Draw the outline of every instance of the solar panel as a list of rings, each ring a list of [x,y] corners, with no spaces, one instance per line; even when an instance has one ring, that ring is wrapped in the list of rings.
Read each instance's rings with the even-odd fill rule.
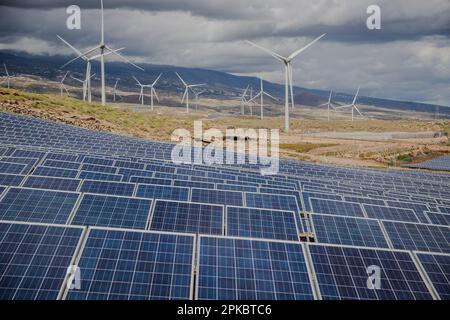
[[[172,184],[172,180],[168,179],[155,178],[147,177],[135,176],[131,176],[130,181],[130,182],[134,183],[147,184],[168,185],[170,185]]]
[[[23,186],[26,187],[42,189],[56,190],[67,191],[77,191],[79,185],[82,180],[67,178],[47,177],[35,176],[29,176],[25,181]]]
[[[425,224],[409,223],[386,221],[381,221],[394,248],[399,249],[435,252],[450,253],[450,228],[445,226],[429,225]]]
[[[135,185],[130,183],[116,182],[104,181],[100,181],[84,180],[81,187],[80,192],[89,193],[101,194],[116,195],[129,196],[133,196],[134,189]]]
[[[21,175],[5,174],[0,174],[0,185],[9,186],[19,186],[24,178],[26,176]]]
[[[118,300],[167,299],[190,299],[192,295],[192,290],[194,247],[194,235],[116,230],[111,230],[100,228],[91,228],[89,232],[87,239],[80,254],[77,264],[82,272],[82,285],[80,290],[68,290],[65,295],[65,299],[86,300]]]
[[[433,224],[439,225],[450,226],[450,214],[447,214],[435,212],[425,212],[429,219],[432,223]]]
[[[311,208],[312,212],[316,213],[346,216],[361,217],[365,217],[360,204],[356,203],[340,201],[320,199],[314,198],[309,198]]]
[[[308,192],[302,191],[301,194],[303,199],[303,203],[305,210],[306,211],[310,212],[311,210],[309,199],[310,198],[316,198],[332,200],[343,200],[342,196],[334,194],[324,193],[312,192]]]
[[[213,190],[207,189],[202,189],[192,188],[191,191],[192,192],[191,197],[191,202],[208,203],[230,205],[242,206],[243,204],[242,192],[232,191]]]
[[[79,166],[80,168],[80,163],[76,162],[72,162],[55,160],[48,159],[47,161],[46,159],[42,165],[48,167],[53,167],[67,169],[78,170]]]
[[[355,202],[363,204],[370,204],[375,205],[384,206],[386,205],[385,201],[380,199],[376,199],[364,197],[348,196],[344,196],[344,200],[350,202]]]
[[[26,164],[22,164],[12,163],[8,162],[0,161],[0,173],[15,174],[20,174],[24,172],[27,166]]]
[[[83,163],[88,164],[100,165],[105,166],[113,166],[114,164],[114,160],[101,158],[91,157],[84,157],[83,159]]]
[[[46,167],[39,166],[33,171],[32,175],[42,176],[59,177],[72,178],[76,178],[78,174],[77,170],[64,169],[60,168]]]
[[[300,210],[295,196],[289,195],[266,194],[258,193],[245,193],[246,205],[247,207],[262,208],[282,210],[292,211],[298,214]]]
[[[389,220],[409,222],[420,222],[416,216],[415,212],[411,209],[382,206],[363,204],[363,207],[366,213],[369,218]]]
[[[224,237],[199,236],[199,245],[196,292],[198,299],[243,300],[271,300],[310,299],[314,298],[306,261],[301,244],[293,242],[269,241]]]
[[[310,244],[308,246],[322,299],[327,300],[345,299],[362,300],[370,299],[387,300],[416,300],[433,299],[425,283],[411,256],[408,252],[365,248]],[[369,266],[379,267],[381,277],[379,289],[368,287],[369,276],[374,273],[367,270]]]
[[[63,161],[76,162],[78,157],[78,156],[73,154],[55,153],[47,153],[45,157],[45,159],[49,159]]]
[[[311,214],[316,242],[322,243],[350,245],[370,247],[389,248],[389,246],[385,238],[378,220],[372,219],[340,216],[316,214]]]
[[[222,190],[238,191],[247,192],[258,192],[258,188],[250,186],[239,185],[227,184],[217,184],[217,189]]]
[[[301,226],[297,228],[296,213],[289,211],[249,208],[227,206],[226,211],[226,225],[227,235],[232,236],[236,236],[256,238],[299,241],[299,230],[302,230]]]
[[[117,168],[116,167],[106,166],[91,164],[83,164],[81,168],[81,170],[85,171],[98,172],[103,173],[116,174],[117,170]]]
[[[183,201],[188,201],[189,195],[189,188],[159,185],[139,184],[137,190],[136,196],[145,198],[158,199],[176,200]]]
[[[38,158],[29,158],[11,157],[2,157],[1,160],[2,161],[13,163],[22,164],[26,164],[26,166],[23,171],[23,173],[27,173],[36,165],[39,160]]]
[[[81,179],[97,180],[104,181],[118,181],[116,182],[122,181],[123,176],[118,174],[112,174],[97,172],[85,171],[81,171],[79,174],[78,178]]]
[[[71,224],[81,225],[96,226],[113,227],[135,229],[145,229],[148,221],[152,200],[126,197],[98,195],[90,194],[84,194],[73,218]]]
[[[437,292],[441,300],[450,300],[450,255],[439,254],[421,253],[415,253],[429,278],[434,288]]]
[[[174,180],[174,186],[180,186],[194,188],[211,189],[215,189],[215,187],[214,183],[198,182],[194,181],[178,180]]]
[[[386,201],[388,206],[402,208],[407,208],[411,209],[415,212],[417,217],[421,223],[429,223],[427,217],[424,213],[425,211],[429,211],[429,209],[426,204],[422,204],[411,202],[406,202],[387,200],[389,201]]]
[[[53,226],[17,223],[0,222],[0,300],[56,300],[63,285],[67,270],[71,264],[83,231],[82,228],[66,226]]]
[[[450,207],[440,206],[438,206],[438,209],[440,212],[450,214]]]
[[[0,202],[0,220],[21,221],[31,222],[56,223],[65,224],[78,198],[79,193],[44,190],[19,188],[11,187],[2,198]]]
[[[221,235],[223,234],[224,209],[223,206],[207,204],[203,204],[184,202],[157,200],[153,211],[149,229],[154,230],[177,232],[196,233],[204,234]]]

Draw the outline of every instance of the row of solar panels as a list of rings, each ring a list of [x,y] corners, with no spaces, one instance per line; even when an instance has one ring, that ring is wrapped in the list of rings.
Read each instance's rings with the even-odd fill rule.
[[[255,204],[248,203],[248,207],[215,205],[215,204],[167,200],[154,200],[147,198],[137,198],[96,194],[53,191],[37,189],[11,187],[5,192],[0,201],[0,220],[111,227],[134,229],[146,229],[163,231],[273,239],[299,241],[302,234],[311,232],[315,241],[328,243],[437,252],[450,253],[450,228],[447,220],[445,225],[410,222],[401,222],[405,209],[387,207],[382,210],[377,209],[373,212],[382,214],[368,218],[348,213],[352,211],[336,211],[328,205],[331,211],[311,214],[301,219],[297,210],[261,209]],[[395,217],[389,216],[383,210],[399,211],[400,221],[395,221]],[[336,203],[333,201],[311,198],[318,203]],[[370,213],[367,208],[378,208],[369,205],[365,210]],[[414,215],[414,211],[410,210],[409,214]],[[448,218],[449,214],[440,214]],[[264,195],[256,194],[266,199]]]
[[[37,224],[0,222],[0,246],[2,275],[0,279],[0,299],[240,299],[397,299],[401,300],[424,299],[449,299],[449,281],[450,255],[345,246],[341,246],[217,236],[198,236],[186,234],[100,228],[90,228]],[[380,283],[369,281],[373,268],[380,268]]]
[[[419,168],[424,169],[437,170],[450,171],[450,156],[442,156],[431,160],[425,161],[421,163],[405,165],[406,166],[412,168]]]

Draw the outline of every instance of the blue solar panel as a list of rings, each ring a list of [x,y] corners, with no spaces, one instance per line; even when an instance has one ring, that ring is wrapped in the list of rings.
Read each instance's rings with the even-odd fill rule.
[[[300,210],[295,196],[289,195],[264,194],[257,193],[245,193],[246,205],[248,207],[261,208],[283,210],[292,211],[298,214]]]
[[[82,180],[67,178],[47,177],[35,176],[29,176],[26,180],[23,186],[26,187],[42,189],[56,190],[69,191],[77,191],[79,185]]]
[[[386,221],[382,221],[384,227],[394,248],[399,249],[435,252],[450,253],[450,228],[445,226],[429,225],[425,224],[409,223]]]
[[[309,198],[311,207],[313,213],[328,214],[346,216],[360,217],[364,217],[364,213],[363,213],[361,205],[358,203],[330,200],[311,198]]]
[[[122,181],[123,176],[121,175],[116,174],[112,174],[97,172],[85,171],[81,171],[79,174],[78,178],[81,179],[97,180],[104,181],[118,181],[116,182]]]
[[[177,200],[182,201],[188,201],[189,195],[189,188],[158,185],[139,184],[137,190],[137,196],[139,197],[157,199]]]
[[[360,299],[397,300],[414,300],[433,299],[419,271],[416,267],[412,258],[408,252],[376,249],[322,245],[308,245],[322,299]],[[376,266],[381,269],[380,289],[368,289],[369,274],[367,270],[368,266]]]
[[[226,210],[227,235],[232,236],[236,236],[256,238],[298,241],[299,230],[302,230],[302,227],[297,228],[296,214],[291,211],[286,211],[263,209],[236,207],[228,206]]]
[[[116,182],[103,181],[99,181],[85,180],[81,187],[80,192],[91,193],[105,194],[112,195],[133,196],[134,189],[135,185],[130,183]]]
[[[416,253],[419,260],[427,274],[434,288],[437,292],[439,296],[442,300],[450,300],[450,255],[437,254],[423,253]]]
[[[129,181],[133,183],[148,184],[166,185],[170,185],[172,184],[172,180],[168,179],[155,178],[147,177],[135,176],[131,176],[130,180]]]
[[[148,221],[152,200],[126,197],[110,196],[88,194],[84,194],[79,206],[71,223],[78,225],[100,226],[136,229],[145,229]]]
[[[83,164],[81,168],[81,170],[86,171],[96,172],[105,173],[116,174],[118,168],[109,166],[104,166],[92,164]]]
[[[25,170],[27,166],[26,164],[22,164],[12,163],[8,162],[0,161],[0,173],[15,174],[19,174],[24,173]]]
[[[76,178],[78,174],[77,170],[64,169],[60,168],[46,167],[39,166],[34,170],[32,174],[34,175],[41,176],[59,177],[72,178]]]
[[[243,201],[242,194],[241,192],[233,191],[211,190],[207,189],[198,189],[194,188],[190,190],[192,191],[191,200],[192,202],[209,203],[217,204],[230,205],[243,206]]]
[[[222,190],[238,191],[247,192],[258,192],[258,188],[256,187],[242,185],[224,184],[217,184],[217,189]],[[210,188],[208,187],[207,187],[205,188]]]
[[[199,246],[197,276],[197,299],[241,300],[270,300],[313,299],[313,295],[307,265],[301,244],[292,242],[266,241],[224,237],[199,236]]]
[[[0,202],[0,220],[21,221],[32,222],[55,223],[65,224],[78,198],[78,193],[45,190],[14,188],[10,188],[2,198]]]
[[[151,230],[194,233],[218,235],[223,235],[223,230],[224,212],[223,206],[207,204],[203,204],[183,202],[157,200],[153,211],[150,226]]]
[[[402,208],[398,208],[392,207],[363,204],[366,213],[369,218],[389,220],[409,222],[419,222],[418,218],[417,218],[415,213],[412,209]]]
[[[438,225],[450,226],[450,214],[439,213],[435,212],[426,212],[426,214],[432,223]]]
[[[11,223],[0,222],[0,300],[56,300],[63,285],[67,270],[71,263],[83,231],[82,228]]]
[[[86,164],[90,164],[106,166],[113,166],[114,162],[114,160],[101,158],[89,157],[84,157],[83,159],[83,163]]]
[[[64,298],[80,300],[118,300],[167,299],[188,299],[192,297],[192,285],[194,241],[194,236],[164,233],[98,229],[93,227],[89,233],[77,265],[82,271],[82,285],[80,290],[69,290]]]
[[[19,164],[26,164],[26,166],[23,171],[23,173],[27,173],[36,165],[39,160],[38,158],[30,158],[10,157],[2,157],[1,160],[2,161]]]
[[[311,210],[309,199],[310,198],[316,198],[332,200],[343,200],[342,196],[334,194],[323,193],[313,192],[308,192],[302,191],[301,194],[303,199],[303,203],[305,210],[306,211],[310,212]]]
[[[48,159],[47,161],[46,159],[42,165],[48,167],[54,167],[59,168],[76,170],[80,167],[80,163],[76,162],[72,162],[55,160]]]
[[[312,218],[315,236],[315,240],[320,243],[350,245],[371,247],[388,248],[388,244],[385,238],[378,220],[362,218],[317,214],[313,214]]]
[[[344,200],[350,202],[355,202],[363,204],[370,204],[374,205],[385,206],[386,204],[384,200],[370,198],[353,196],[344,196]]]
[[[438,206],[438,209],[440,212],[450,214],[450,207],[442,206]]]
[[[215,189],[215,187],[214,183],[198,182],[194,181],[178,180],[174,180],[174,186],[180,186],[194,188],[211,189]]]
[[[424,204],[415,203],[411,202],[406,202],[387,200],[389,201],[386,201],[388,206],[402,208],[407,208],[411,209],[415,212],[417,217],[421,223],[429,223],[429,222],[425,213],[423,212],[428,211],[429,211],[429,208]]]
[[[76,162],[78,158],[78,155],[69,154],[59,153],[48,153],[47,155],[46,153],[45,159],[49,159],[63,161]]]
[[[19,186],[24,178],[26,176],[21,175],[5,174],[0,174],[0,185],[9,186]]]

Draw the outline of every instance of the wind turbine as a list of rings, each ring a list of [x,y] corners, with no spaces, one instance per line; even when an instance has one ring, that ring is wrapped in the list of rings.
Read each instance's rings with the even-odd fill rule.
[[[81,83],[82,83],[83,91],[83,101],[86,101],[88,89],[88,83],[90,83],[90,80],[92,78],[96,75],[94,74],[92,75],[91,75],[89,79],[82,80],[71,75],[69,76],[73,79]]]
[[[195,100],[196,106],[195,104],[195,109],[198,110],[198,106],[199,96],[207,91],[198,91],[200,92],[193,91],[195,96]]]
[[[307,45],[300,49],[294,52],[288,57],[284,57],[272,51],[247,40],[247,43],[267,53],[284,64],[285,70],[285,131],[288,132],[289,130],[289,87],[290,89],[291,102],[292,108],[294,107],[292,75],[292,68],[291,63],[294,58],[299,54],[308,48],[323,37],[326,35],[322,33],[322,35],[315,39]]]
[[[264,95],[268,97],[274,99],[272,100],[277,100],[276,98],[269,94],[265,92],[263,86],[263,81],[261,77],[260,82],[260,90],[254,97],[249,100],[249,102],[255,101],[259,96],[260,98],[260,105],[261,109],[260,114],[261,119],[263,119],[263,112],[264,100],[263,102]]]
[[[181,81],[185,87],[185,89],[181,102],[182,104],[186,98],[186,111],[188,114],[189,110],[189,90],[191,90],[195,95],[195,93],[192,89],[192,88],[206,85],[204,84],[198,84],[188,85],[181,77],[177,72],[175,72],[178,77]]]
[[[140,94],[139,98],[141,101],[142,106],[144,103],[144,88],[150,88],[151,108],[153,112],[154,106],[154,95],[159,103],[159,98],[154,87],[162,75],[162,73],[161,73],[152,84],[145,85],[140,82],[139,81],[136,77],[133,76],[133,77],[137,83],[138,86],[140,86]]]
[[[69,93],[64,83],[64,81],[69,73],[69,71],[67,71],[60,82],[60,95],[63,96],[63,91],[67,91],[66,92],[69,97]]]
[[[80,58],[88,56],[94,52],[99,50],[100,61],[101,67],[101,101],[103,106],[107,105],[106,104],[106,98],[105,75],[105,68],[104,57],[108,54],[112,54],[118,57],[123,60],[127,63],[143,71],[145,70],[133,63],[129,60],[116,52],[120,50],[115,50],[110,47],[105,43],[104,36],[104,15],[103,0],[101,0],[101,36],[100,43],[95,47],[82,54],[68,62],[70,63]]]
[[[63,68],[70,64],[79,58],[83,59],[86,63],[86,74],[85,78],[87,83],[87,89],[88,103],[92,102],[91,87],[91,83],[90,79],[92,78],[90,74],[91,72],[91,62],[101,57],[101,54],[97,54],[93,56],[89,56],[89,54],[84,54],[68,42],[61,37],[62,36],[57,35],[57,37],[74,51],[78,56],[69,61],[60,67]],[[104,55],[108,55],[114,52],[118,52],[124,49],[125,48],[120,48],[115,50],[106,52]]]
[[[119,93],[118,95],[116,88],[117,90],[117,85],[120,80],[121,79],[117,78],[115,84],[113,88],[113,100],[115,103],[116,99],[116,95],[120,97],[121,99],[122,97]]]
[[[352,111],[352,123],[354,120],[354,110],[356,110],[363,119],[364,117],[363,115],[357,107],[356,105],[356,101],[360,90],[360,86],[359,86],[355,96],[351,104],[347,105],[340,106],[335,108],[335,110],[343,108],[348,108],[350,107]]]
[[[10,80],[11,76],[10,76],[5,63],[3,64],[6,76],[7,88],[10,89]]]
[[[240,97],[240,103],[241,111],[241,115],[244,115],[245,113],[245,104],[246,106],[248,102],[246,98],[247,97],[247,93],[249,89],[250,86],[248,85],[241,96]]]
[[[336,110],[336,109],[331,102],[332,95],[333,91],[331,89],[328,101],[329,102],[319,105],[319,107],[323,106],[327,106],[328,112],[328,121],[330,121],[330,108],[332,108],[335,112]]]

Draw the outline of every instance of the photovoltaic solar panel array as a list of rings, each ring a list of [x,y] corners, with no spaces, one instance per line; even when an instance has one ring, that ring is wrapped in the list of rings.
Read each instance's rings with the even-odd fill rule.
[[[174,164],[170,158],[173,145],[98,132],[23,116],[0,113],[0,299],[310,299],[450,299],[450,193],[448,173],[408,170],[375,170],[337,167],[281,160],[278,175],[261,176],[258,166],[249,164],[231,165]],[[379,283],[372,282],[371,273],[379,271]]]

